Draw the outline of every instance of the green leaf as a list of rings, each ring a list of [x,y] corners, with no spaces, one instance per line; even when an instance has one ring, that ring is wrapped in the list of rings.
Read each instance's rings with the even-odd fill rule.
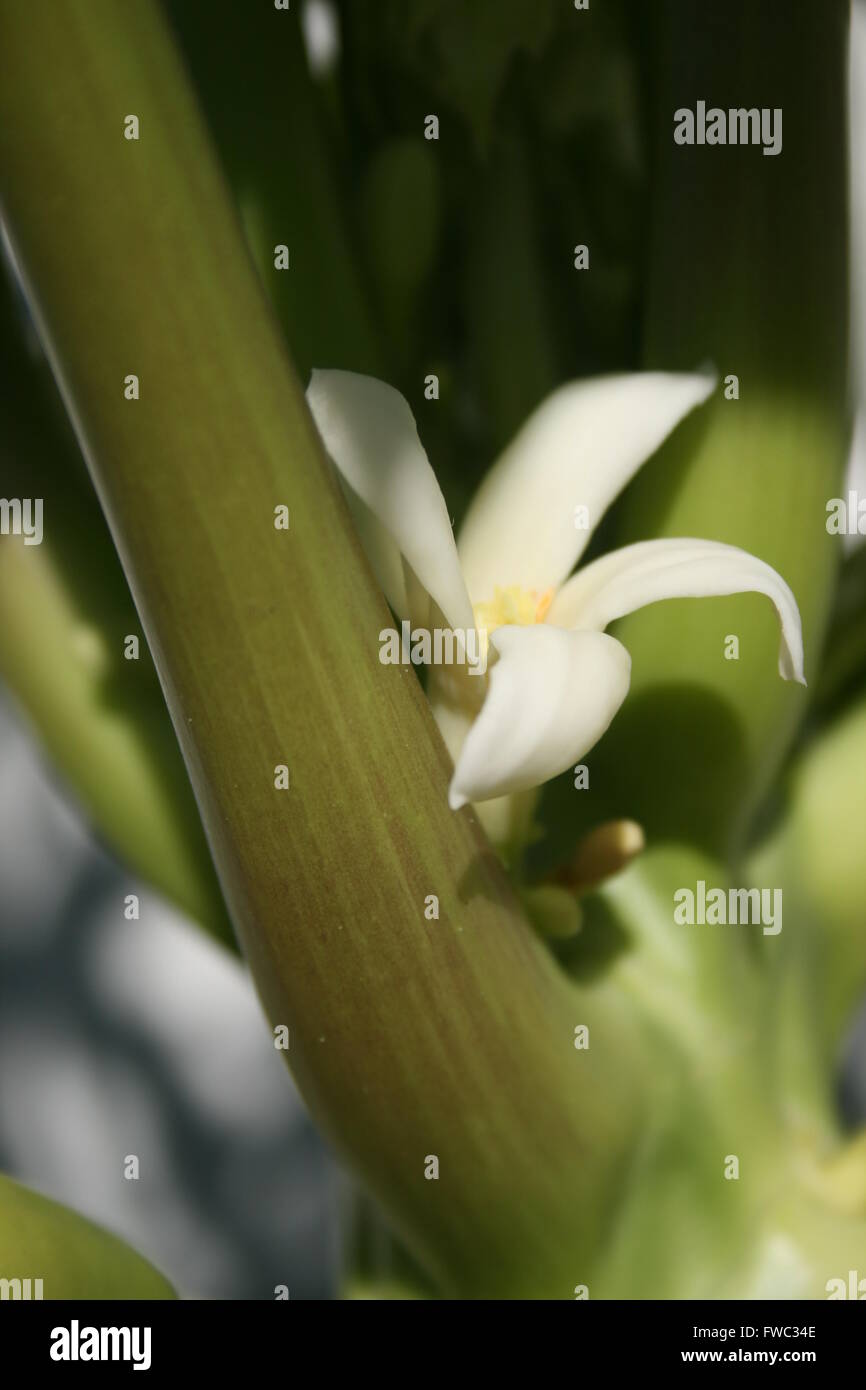
[[[75,1212],[0,1174],[0,1280],[42,1280],[42,1298],[82,1300],[171,1299],[177,1296],[167,1280],[139,1254],[116,1237]]]
[[[235,0],[170,0],[168,8],[238,202],[246,234],[265,288],[274,305],[300,375],[306,375],[312,367],[339,367],[386,377],[386,356],[373,318],[370,296],[361,278],[360,247],[355,243],[338,180],[339,151],[325,124],[323,104],[309,74],[299,27],[299,6],[278,14],[268,4],[239,8]],[[290,269],[275,269],[274,247],[288,246]]]
[[[537,54],[552,35],[556,8],[552,0],[478,0],[468,4],[461,0],[347,0],[340,6],[352,59],[361,67],[385,59],[399,87],[427,89],[434,100],[445,104],[446,112],[431,108],[447,126],[442,138],[455,140],[456,131],[448,129],[447,115],[455,114],[469,127],[479,153],[488,146],[498,103],[510,73],[520,54]],[[420,122],[429,112],[418,111],[420,135]]]
[[[101,836],[124,863],[158,889],[222,943],[234,948],[234,940],[195,804],[147,645],[106,525],[46,367],[25,351],[6,280],[0,284],[0,489],[6,496],[42,498],[45,535],[40,546],[26,545],[17,535],[0,536],[0,674],[68,786]],[[124,654],[127,636],[139,639],[139,659],[126,660]]]

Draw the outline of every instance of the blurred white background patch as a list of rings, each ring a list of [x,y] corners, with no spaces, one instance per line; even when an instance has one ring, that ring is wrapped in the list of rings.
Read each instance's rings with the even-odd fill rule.
[[[0,705],[0,1095],[0,1168],[120,1233],[160,1268],[186,1297],[273,1299],[275,1284],[287,1284],[292,1299],[328,1297],[335,1289],[336,1241],[333,1167],[307,1118],[243,967],[142,885],[128,878],[93,840],[74,809],[67,804],[9,706]],[[133,891],[140,895],[140,920],[125,920],[124,897]],[[124,1179],[125,1156],[139,1157],[139,1180]]]

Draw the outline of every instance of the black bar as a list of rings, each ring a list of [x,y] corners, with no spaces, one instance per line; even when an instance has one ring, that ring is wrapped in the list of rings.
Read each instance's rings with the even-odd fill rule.
[[[378,1308],[350,1303],[315,1304],[291,1302],[6,1302],[0,1308],[0,1341],[6,1366],[17,1363],[19,1376],[34,1370],[58,1379],[108,1369],[113,1375],[131,1373],[136,1359],[142,1371],[156,1378],[184,1369],[221,1375],[307,1377],[306,1358],[314,1355],[320,1371],[329,1370],[341,1349],[360,1374],[392,1378],[400,1365],[400,1379],[423,1371],[426,1380],[439,1357],[447,1374],[470,1357],[489,1371],[499,1349],[510,1365],[522,1350],[536,1362],[547,1354],[562,1361],[562,1333],[569,1337],[567,1362],[575,1375],[636,1369],[649,1373],[680,1367],[759,1365],[773,1369],[803,1364],[822,1374],[858,1363],[866,1327],[862,1313],[834,1302],[579,1302],[559,1309],[528,1301],[521,1311],[492,1304],[411,1303]],[[420,1337],[410,1358],[393,1353],[406,1332]],[[490,1318],[506,1317],[501,1337],[490,1336]],[[75,1354],[79,1359],[54,1359],[51,1350]],[[88,1360],[92,1348],[106,1353],[106,1359]],[[536,1331],[557,1341],[534,1340]],[[122,1329],[116,1338],[101,1329]],[[115,1350],[127,1360],[110,1359]]]

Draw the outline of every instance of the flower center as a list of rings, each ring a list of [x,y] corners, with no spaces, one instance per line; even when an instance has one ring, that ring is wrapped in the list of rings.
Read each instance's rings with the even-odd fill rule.
[[[473,606],[474,618],[486,652],[488,635],[501,625],[531,625],[543,622],[554,598],[554,588],[549,588],[539,595],[538,591],[525,589],[518,586],[497,587],[492,600],[481,602]]]

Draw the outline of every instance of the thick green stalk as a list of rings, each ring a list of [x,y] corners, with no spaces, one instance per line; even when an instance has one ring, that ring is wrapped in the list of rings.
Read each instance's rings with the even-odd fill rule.
[[[159,15],[150,1],[71,0],[33,11],[3,0],[0,31],[10,73],[0,93],[0,166],[5,218],[113,532],[166,695],[228,902],[271,1021],[289,1026],[292,1067],[315,1113],[392,1213],[396,1225],[446,1288],[465,1292],[569,1295],[606,1229],[639,1118],[639,1065],[617,1001],[573,992],[528,928],[469,812],[456,817],[447,808],[448,759],[414,675],[378,662],[378,631],[388,622],[248,257],[200,119]],[[590,1023],[592,1048],[577,1052],[572,1037],[577,1024]],[[131,372],[141,379],[140,400],[125,400],[122,381]],[[124,140],[124,117],[140,119],[140,140]],[[274,529],[274,508],[291,510],[291,530]],[[424,1180],[428,1155],[439,1157],[439,1180]],[[275,789],[275,767],[289,768],[290,789]],[[424,915],[429,895],[438,897],[439,918]]]

